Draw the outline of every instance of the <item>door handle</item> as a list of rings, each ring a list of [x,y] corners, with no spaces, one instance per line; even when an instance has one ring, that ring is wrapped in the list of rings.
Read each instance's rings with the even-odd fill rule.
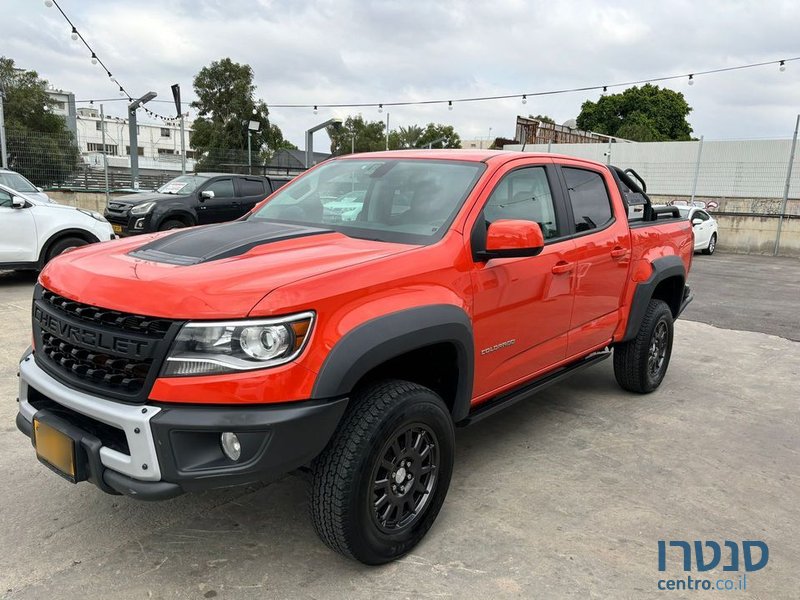
[[[562,274],[571,272],[575,267],[575,262],[570,262],[561,261],[557,263],[552,267],[552,274]]]
[[[612,259],[613,258],[622,258],[628,255],[628,250],[625,248],[619,247],[615,247],[611,252]]]

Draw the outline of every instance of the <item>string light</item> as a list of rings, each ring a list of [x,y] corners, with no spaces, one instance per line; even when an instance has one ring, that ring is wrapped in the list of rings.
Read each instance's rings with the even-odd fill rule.
[[[315,105],[313,109],[313,114],[318,114],[318,107]]]
[[[49,8],[53,6],[53,1],[51,0],[45,0],[44,5]]]
[[[71,36],[72,40],[77,41],[79,37],[78,34],[77,30],[75,26],[73,26],[72,29]]]
[[[452,111],[453,109],[453,103],[452,101],[448,101],[448,110]]]
[[[688,79],[688,85],[694,85],[694,78],[693,74],[689,74]]]
[[[786,70],[785,61],[783,60],[781,60],[779,64],[779,71],[783,72]]]
[[[522,104],[527,104],[527,95],[523,95],[521,100]]]
[[[91,59],[91,63],[94,65],[96,65],[98,61],[96,54],[93,52],[92,51]]]
[[[378,109],[378,113],[382,113],[383,111],[383,104],[379,104]]]

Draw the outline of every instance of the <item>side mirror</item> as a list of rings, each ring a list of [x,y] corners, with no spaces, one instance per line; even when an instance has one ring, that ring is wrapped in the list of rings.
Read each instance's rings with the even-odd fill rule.
[[[485,251],[477,253],[479,257],[484,260],[495,258],[529,257],[538,255],[544,247],[544,239],[540,226],[536,222],[524,220],[499,220],[489,225],[486,236],[486,246]]]
[[[703,222],[704,221],[700,218],[695,218],[692,220],[692,224],[693,226],[702,224]]]
[[[26,204],[26,202],[22,197],[18,196],[12,196],[12,208],[19,209],[25,208]]]
[[[212,199],[216,196],[215,195],[214,191],[210,190],[201,191],[200,200],[203,201],[206,199]]]

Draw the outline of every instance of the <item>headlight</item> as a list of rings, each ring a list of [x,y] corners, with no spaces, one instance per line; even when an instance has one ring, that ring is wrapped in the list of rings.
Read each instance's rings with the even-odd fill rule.
[[[107,222],[103,215],[95,211],[86,210],[81,208],[76,209],[82,213],[95,219],[101,222]]]
[[[154,200],[149,202],[145,202],[141,204],[136,205],[130,210],[130,214],[135,215],[142,215],[146,214],[152,210],[156,203]]]
[[[296,358],[302,351],[308,339],[314,317],[314,312],[307,312],[280,318],[217,322],[191,322],[184,325],[174,341],[162,370],[161,376],[183,376],[220,374],[266,368],[284,364]]]

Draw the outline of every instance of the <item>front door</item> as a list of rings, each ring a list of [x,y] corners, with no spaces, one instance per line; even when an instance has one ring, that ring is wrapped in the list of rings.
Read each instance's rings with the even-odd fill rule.
[[[631,259],[631,246],[629,226],[625,216],[615,217],[609,192],[615,184],[608,171],[595,170],[583,163],[564,162],[561,167],[568,194],[567,208],[573,225],[577,250],[575,299],[570,326],[570,333],[567,353],[569,357],[592,350],[610,340],[620,320],[620,310]]]
[[[222,222],[232,220],[237,218],[237,208],[234,203],[238,201],[235,196],[233,179],[227,177],[214,180],[207,184],[200,190],[198,198],[198,207],[197,211],[199,224],[205,224]],[[214,192],[214,198],[202,198],[202,191],[210,191]]]
[[[237,200],[239,204],[236,208],[237,218],[246,214],[259,202],[266,198],[270,193],[264,179],[253,177],[241,177],[237,179]]]
[[[569,267],[575,247],[574,241],[565,238],[565,223],[561,190],[554,166],[540,161],[538,165],[516,161],[495,175],[487,187],[487,197],[474,227],[486,227],[488,223],[502,219],[522,219],[538,222],[545,238],[545,247],[538,256],[521,258],[500,258],[474,263],[472,276],[474,287],[473,320],[476,358],[474,396],[477,401],[523,382],[548,369],[565,358],[573,297],[573,283],[574,270]]]
[[[33,209],[30,205],[23,208],[12,208],[12,195],[0,189],[0,263],[12,263],[33,262],[38,259],[38,244]]]
[[[708,247],[711,236],[713,232],[713,228],[711,222],[710,217],[705,211],[698,209],[693,212],[691,216],[693,229],[695,238],[694,250],[701,250]],[[702,221],[697,224],[693,223],[697,220]]]

